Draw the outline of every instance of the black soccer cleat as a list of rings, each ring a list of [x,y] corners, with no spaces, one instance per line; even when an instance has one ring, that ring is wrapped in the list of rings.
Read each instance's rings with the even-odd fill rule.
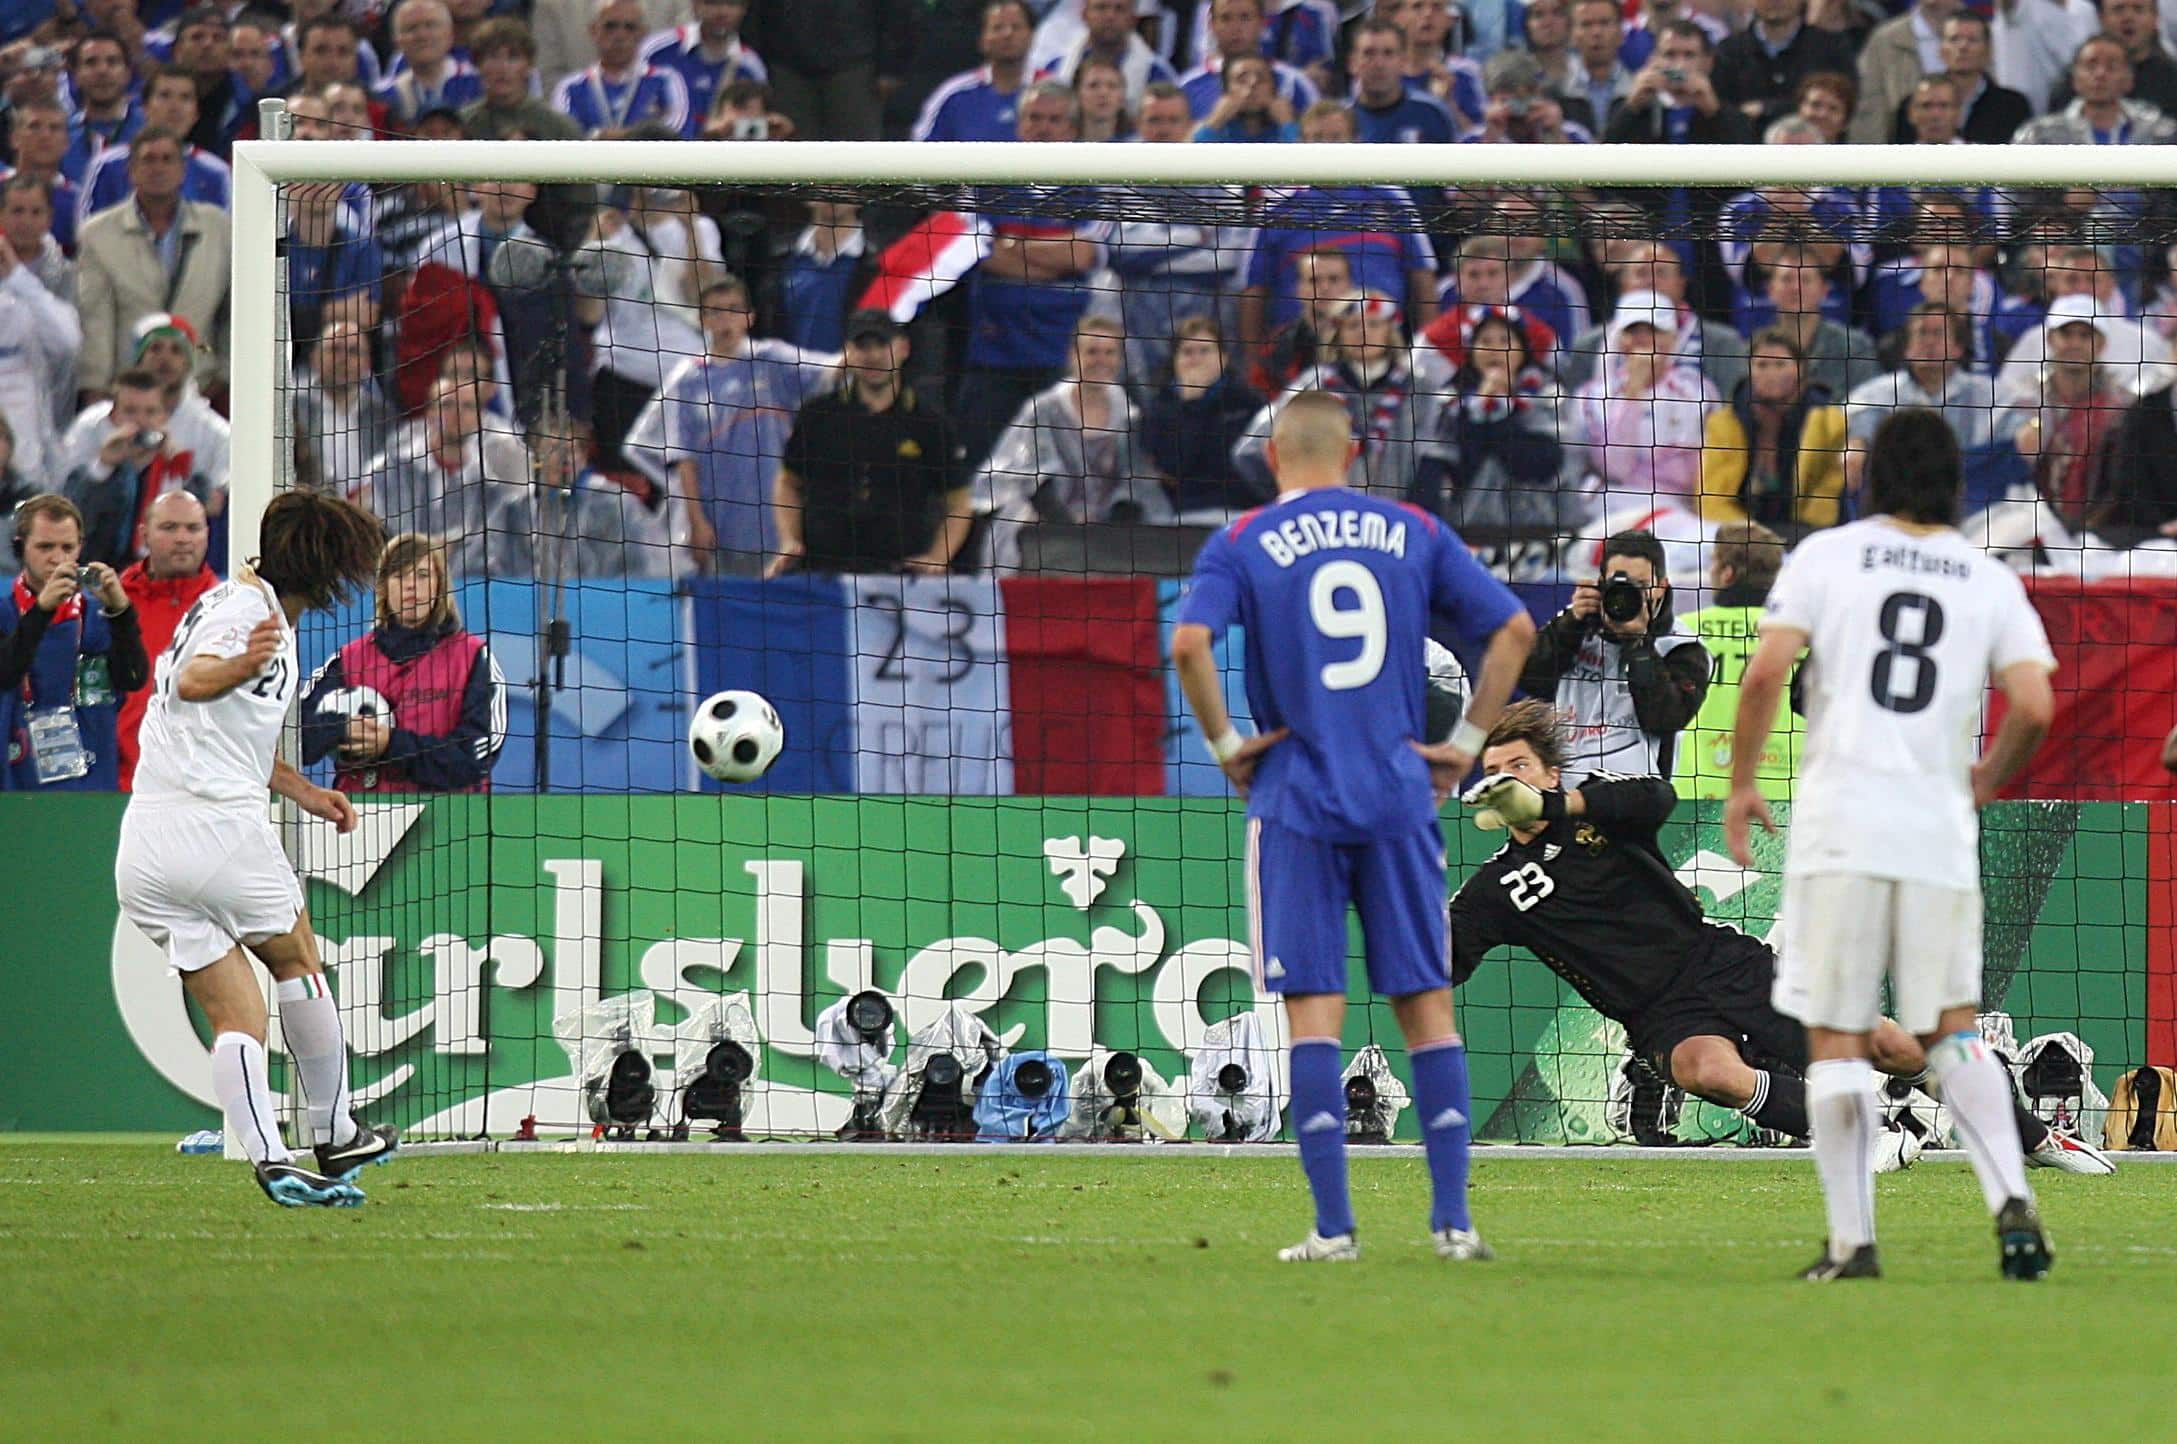
[[[1797,1276],[1804,1281],[1825,1282],[1843,1279],[1880,1278],[1881,1274],[1876,1246],[1871,1244],[1858,1247],[1848,1258],[1839,1259],[1826,1252]]]
[[[2034,1207],[2027,1199],[2013,1198],[2005,1203],[1997,1216],[1996,1231],[1999,1242],[1999,1265],[2003,1277],[2025,1281],[2039,1280],[2049,1271],[2053,1260],[2053,1253]]]
[[[351,1180],[363,1167],[388,1160],[397,1152],[400,1138],[398,1130],[389,1125],[369,1125],[355,1119],[356,1133],[347,1144],[339,1145],[327,1143],[317,1145],[314,1151],[321,1172],[328,1177],[343,1181]]]
[[[265,1161],[254,1165],[255,1180],[268,1198],[284,1207],[359,1207],[366,1200],[363,1192],[352,1183],[314,1173],[290,1163]]]

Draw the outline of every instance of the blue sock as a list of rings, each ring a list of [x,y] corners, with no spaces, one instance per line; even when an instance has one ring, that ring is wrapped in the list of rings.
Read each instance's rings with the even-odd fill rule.
[[[1422,1124],[1422,1134],[1433,1187],[1431,1230],[1454,1228],[1468,1231],[1472,1226],[1467,1197],[1471,1105],[1466,1057],[1461,1039],[1455,1036],[1416,1047],[1409,1052],[1414,1098]]]
[[[1345,1110],[1341,1068],[1341,1044],[1333,1038],[1296,1039],[1291,1046],[1291,1114],[1301,1162],[1316,1204],[1316,1232],[1326,1238],[1354,1232],[1355,1227],[1348,1194],[1345,1143]]]

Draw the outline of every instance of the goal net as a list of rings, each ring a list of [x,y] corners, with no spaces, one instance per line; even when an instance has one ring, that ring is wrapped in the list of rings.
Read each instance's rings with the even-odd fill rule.
[[[2063,1032],[2096,1081],[2173,1052],[2168,840],[2160,744],[2170,725],[2177,560],[2170,208],[2144,153],[2098,152],[2086,181],[2055,151],[1795,148],[337,143],[237,147],[234,555],[274,487],[321,487],[367,504],[395,538],[376,595],[304,622],[300,760],[363,802],[355,834],[297,821],[290,834],[351,1036],[363,1109],[427,1136],[746,1131],[750,1136],[1283,1137],[1282,1018],[1250,971],[1241,804],[1207,755],[1163,657],[1195,550],[1274,491],[1263,443],[1280,399],[1316,387],[1347,401],[1359,445],[1351,482],[1447,521],[1542,622],[1630,557],[1670,584],[1647,646],[1671,676],[1701,657],[1702,705],[1665,727],[1626,682],[1620,637],[1593,632],[1531,665],[1525,688],[1568,709],[1577,768],[1667,769],[1683,799],[1660,848],[1711,917],[1766,936],[1777,914],[1780,840],[1744,872],[1726,859],[1718,825],[1736,688],[1768,576],[1802,536],[1861,514],[1864,444],[1897,407],[1936,406],[1965,456],[1964,531],[2025,575],[2062,660],[2057,735],[1983,827],[1988,1026],[2015,1048]],[[1500,951],[1458,990],[1482,1140],[1751,1139],[1736,1113],[1663,1096],[1629,1059],[1624,1031],[1536,958]],[[743,785],[706,778],[685,741],[701,700],[729,689],[759,693],[784,727],[777,763]],[[1380,1001],[1349,1015],[1355,1123],[1407,1138],[1398,1032]],[[1443,816],[1454,889],[1495,849],[1455,804]],[[1798,722],[1787,714],[1761,777],[1788,821]],[[1238,635],[1218,645],[1229,699],[1249,726]],[[1431,690],[1431,726],[1447,728],[1464,683],[1448,664]],[[2091,1086],[2043,1104],[2091,1126]],[[1474,639],[1437,634],[1469,666]]]

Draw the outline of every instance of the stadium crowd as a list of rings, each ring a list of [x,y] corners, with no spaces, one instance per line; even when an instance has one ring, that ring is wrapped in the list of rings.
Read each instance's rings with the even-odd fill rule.
[[[1891,407],[1937,407],[1968,456],[1968,534],[2013,560],[2177,575],[2177,414],[2171,409],[2177,258],[2164,196],[2076,187],[1549,191],[1318,186],[1128,198],[1090,186],[855,201],[738,189],[567,188],[482,178],[464,184],[290,186],[285,198],[296,476],[371,505],[397,531],[444,539],[453,579],[561,564],[577,575],[1123,568],[1151,555],[1142,528],[1207,528],[1270,495],[1262,448],[1278,406],[1308,387],[1344,397],[1361,444],[1351,481],[1444,515],[1510,580],[1592,576],[1599,539],[1638,526],[1659,535],[1688,576],[1721,526],[1757,522],[1788,541],[1856,515],[1864,446]],[[1896,14],[1868,0],[880,0],[228,0],[14,0],[0,26],[0,505],[55,491],[76,504],[82,557],[128,577],[158,563],[157,526],[200,513],[210,568],[225,568],[231,146],[257,134],[260,98],[284,97],[295,138],[1113,140],[1168,143],[2164,144],[2177,137],[2177,9],[2138,0],[1921,0]]]

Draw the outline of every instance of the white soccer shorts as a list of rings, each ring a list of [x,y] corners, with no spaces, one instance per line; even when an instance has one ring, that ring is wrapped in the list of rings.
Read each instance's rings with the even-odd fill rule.
[[[1881,1015],[1881,982],[1891,979],[1896,1020],[1910,1033],[1934,1032],[1943,1010],[1979,1006],[1982,975],[1982,899],[1979,891],[1844,873],[1785,877],[1783,896],[1783,944],[1771,1000],[1779,1011],[1810,1026],[1855,1033],[1871,1032]]]
[[[240,943],[256,943],[292,931],[304,905],[301,884],[283,852],[269,819],[262,815],[200,811],[187,806],[145,808],[133,805],[125,814],[116,861],[117,894],[124,914],[166,952],[170,965],[180,972],[194,972],[219,960]]]

